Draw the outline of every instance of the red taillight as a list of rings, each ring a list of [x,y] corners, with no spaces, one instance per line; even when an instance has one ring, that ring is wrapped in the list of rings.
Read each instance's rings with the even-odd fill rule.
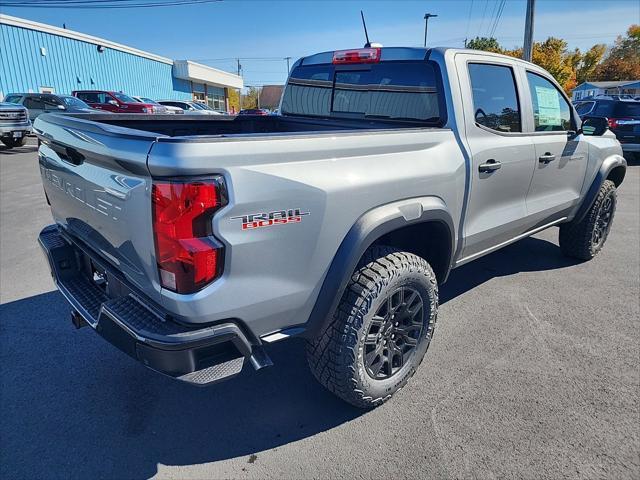
[[[381,52],[381,48],[362,48],[364,49],[342,50],[333,52],[333,57],[332,64],[344,64],[367,63],[376,63],[380,61]]]
[[[634,120],[630,118],[608,118],[609,128],[617,128],[622,125],[624,121]]]
[[[192,293],[201,289],[220,275],[224,256],[223,246],[212,237],[212,218],[214,213],[226,203],[223,180],[218,177],[213,179],[184,182],[154,182],[152,189],[153,226],[158,269],[162,286],[178,293]]]

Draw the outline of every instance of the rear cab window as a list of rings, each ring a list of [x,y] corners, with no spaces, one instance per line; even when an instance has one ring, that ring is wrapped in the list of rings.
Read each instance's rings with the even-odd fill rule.
[[[513,133],[522,131],[518,94],[514,74],[512,68],[508,66],[493,64],[470,63],[468,67],[472,90],[474,118],[476,124],[498,132]]]
[[[435,63],[427,60],[394,60],[384,61],[384,53],[383,60],[378,63],[364,64],[335,65],[331,63],[305,65],[304,61],[292,70],[282,100],[281,111],[282,115],[294,115],[324,117],[379,119],[385,121],[408,121],[441,126],[444,122],[444,110],[440,74]],[[423,50],[421,58],[425,55]]]

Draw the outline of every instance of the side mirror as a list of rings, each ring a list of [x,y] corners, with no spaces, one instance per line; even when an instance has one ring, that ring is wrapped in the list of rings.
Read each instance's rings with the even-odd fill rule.
[[[601,136],[609,129],[609,125],[607,117],[589,117],[584,117],[581,130],[584,135],[591,136]]]
[[[118,106],[118,102],[115,100],[111,99],[107,101],[107,103],[115,106]]]
[[[60,104],[58,104],[57,107],[60,110],[66,110],[65,106]]]

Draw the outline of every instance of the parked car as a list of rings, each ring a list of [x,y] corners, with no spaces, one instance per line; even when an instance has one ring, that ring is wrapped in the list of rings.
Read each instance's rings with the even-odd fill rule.
[[[32,125],[29,119],[27,109],[21,105],[11,102],[0,102],[0,139],[7,148],[12,148],[26,145],[26,136],[32,132]]]
[[[209,114],[205,109],[201,108],[194,102],[173,100],[161,100],[157,102],[163,105],[178,108],[182,110],[184,114],[203,115],[207,115]]]
[[[132,96],[133,99],[140,103],[148,104],[153,105],[155,110],[154,113],[163,114],[168,114],[183,113],[182,110],[178,109],[174,107],[169,107],[162,105],[155,101],[146,97]]]
[[[78,91],[73,91],[72,95],[86,102],[90,107],[101,110],[117,113],[147,113],[145,114],[159,113],[153,104],[141,103],[128,95],[120,92],[97,90],[80,90]]]
[[[607,117],[609,128],[616,136],[621,145],[624,152],[628,155],[632,155],[637,158],[640,157],[640,102],[633,100],[623,100],[603,99],[597,98],[590,101],[582,102],[575,107],[577,112],[582,118],[587,117]]]
[[[206,111],[210,114],[213,115],[219,115],[223,114],[223,113],[216,110],[211,107],[207,104],[202,102],[194,102],[194,103],[197,107],[202,109]]]
[[[43,113],[59,112],[76,113],[90,113],[96,111],[84,102],[70,95],[30,93],[10,93],[5,99],[6,102],[23,105],[28,110],[30,119],[33,122],[37,117]]]
[[[282,95],[281,115],[158,119],[148,116],[130,119],[44,115],[34,125],[41,140],[40,172],[55,224],[44,229],[39,237],[57,285],[72,306],[75,326],[92,326],[98,334],[146,366],[191,384],[206,385],[237,375],[248,362],[257,370],[272,364],[264,345],[294,336],[304,337],[310,370],[329,391],[360,408],[378,407],[407,383],[421,363],[433,337],[438,310],[438,284],[445,282],[451,270],[552,226],[559,226],[559,248],[564,255],[588,261],[603,250],[616,210],[616,189],[625,178],[626,166],[619,143],[603,118],[591,117],[581,121],[555,78],[539,66],[508,56],[472,50],[377,47],[315,54],[295,62]]]
[[[262,116],[269,115],[269,112],[265,109],[244,109],[239,112],[239,115],[258,115]]]

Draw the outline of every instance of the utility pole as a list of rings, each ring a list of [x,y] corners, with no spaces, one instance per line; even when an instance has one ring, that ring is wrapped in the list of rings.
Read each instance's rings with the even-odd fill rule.
[[[242,89],[238,89],[238,102],[239,100],[238,107],[239,111],[242,110]],[[242,67],[241,66],[240,59],[236,57],[237,65],[237,75],[241,77],[241,71]]]
[[[435,17],[439,16],[434,14],[428,13],[426,13],[424,17],[425,21],[424,43],[424,47],[426,47],[427,41],[427,34],[428,22],[429,18]]]
[[[285,57],[284,59],[286,60],[287,64],[287,75],[289,74],[290,70],[290,61],[292,57]]]
[[[530,62],[532,61],[533,40],[534,20],[535,0],[527,0],[527,4],[525,24],[525,29],[523,47],[523,59]]]

